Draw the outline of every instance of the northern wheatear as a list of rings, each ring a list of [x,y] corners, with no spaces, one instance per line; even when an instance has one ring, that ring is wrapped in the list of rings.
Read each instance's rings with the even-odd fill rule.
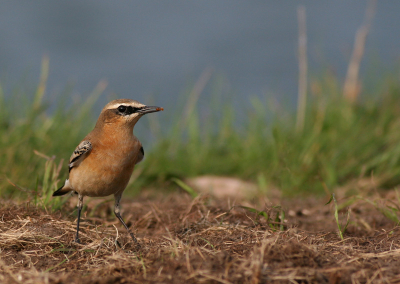
[[[79,235],[79,225],[84,196],[97,197],[102,197],[114,194],[115,200],[114,212],[116,216],[126,229],[136,244],[137,240],[130,231],[120,215],[120,207],[119,207],[121,196],[129,181],[135,165],[143,159],[144,155],[144,151],[141,142],[133,135],[133,129],[138,120],[145,114],[153,112],[162,111],[164,108],[153,106],[146,106],[134,100],[126,99],[119,99],[112,101],[105,106],[101,112],[95,127],[81,142],[77,147],[71,156],[69,162],[69,177],[63,186],[53,193],[53,196],[60,196],[72,191],[78,193],[78,211],[77,228],[75,241],[80,244]]]

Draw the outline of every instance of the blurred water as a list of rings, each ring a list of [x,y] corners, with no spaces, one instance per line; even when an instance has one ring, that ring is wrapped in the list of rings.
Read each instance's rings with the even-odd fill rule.
[[[194,82],[207,67],[214,67],[214,74],[222,74],[230,88],[236,95],[236,104],[248,101],[249,96],[274,96],[283,103],[295,104],[297,92],[297,6],[304,3],[307,13],[308,41],[308,52],[311,73],[317,74],[329,64],[340,76],[344,77],[356,30],[362,22],[366,1],[275,1],[217,1],[213,0],[193,1],[148,1],[67,0],[61,1],[44,0],[28,1],[2,0],[0,4],[0,67],[1,77],[8,86],[19,83],[24,74],[28,73],[32,84],[37,81],[42,55],[47,54],[50,59],[50,74],[46,98],[53,102],[69,82],[73,83],[75,92],[85,97],[102,78],[109,82],[106,93],[116,93],[118,97],[134,98],[145,103],[149,101],[149,95],[155,95],[158,105],[172,105],[190,82]],[[363,69],[383,70],[393,66],[400,53],[399,21],[400,1],[378,1],[376,16],[368,39]],[[206,89],[202,102],[209,100],[210,95]],[[102,99],[101,106],[109,99],[105,95]]]

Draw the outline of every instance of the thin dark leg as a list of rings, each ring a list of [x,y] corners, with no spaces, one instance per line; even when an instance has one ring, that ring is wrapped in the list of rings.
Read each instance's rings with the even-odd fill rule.
[[[80,217],[82,208],[83,206],[83,196],[79,194],[78,197],[78,211],[77,228],[75,242],[80,244],[79,233]]]
[[[126,229],[135,243],[138,245],[140,245],[139,244],[136,238],[132,232],[131,232],[122,218],[120,214],[120,210],[119,203],[121,198],[121,194],[117,194],[119,195],[115,195],[115,203],[114,212],[116,216]]]

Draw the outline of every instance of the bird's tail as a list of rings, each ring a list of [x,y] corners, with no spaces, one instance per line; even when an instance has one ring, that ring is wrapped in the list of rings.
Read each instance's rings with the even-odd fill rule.
[[[69,182],[68,178],[67,180],[66,180],[64,185],[54,192],[52,196],[61,196],[66,194],[71,191],[73,191],[73,189],[70,183]]]

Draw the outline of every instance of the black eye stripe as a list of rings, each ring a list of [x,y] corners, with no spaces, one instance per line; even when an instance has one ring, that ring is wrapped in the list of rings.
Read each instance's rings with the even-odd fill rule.
[[[138,108],[130,106],[120,105],[117,109],[118,112],[123,115],[129,115],[133,113],[135,113],[142,108]]]
[[[118,111],[121,113],[124,113],[126,111],[127,107],[123,105],[121,105],[118,107]]]

